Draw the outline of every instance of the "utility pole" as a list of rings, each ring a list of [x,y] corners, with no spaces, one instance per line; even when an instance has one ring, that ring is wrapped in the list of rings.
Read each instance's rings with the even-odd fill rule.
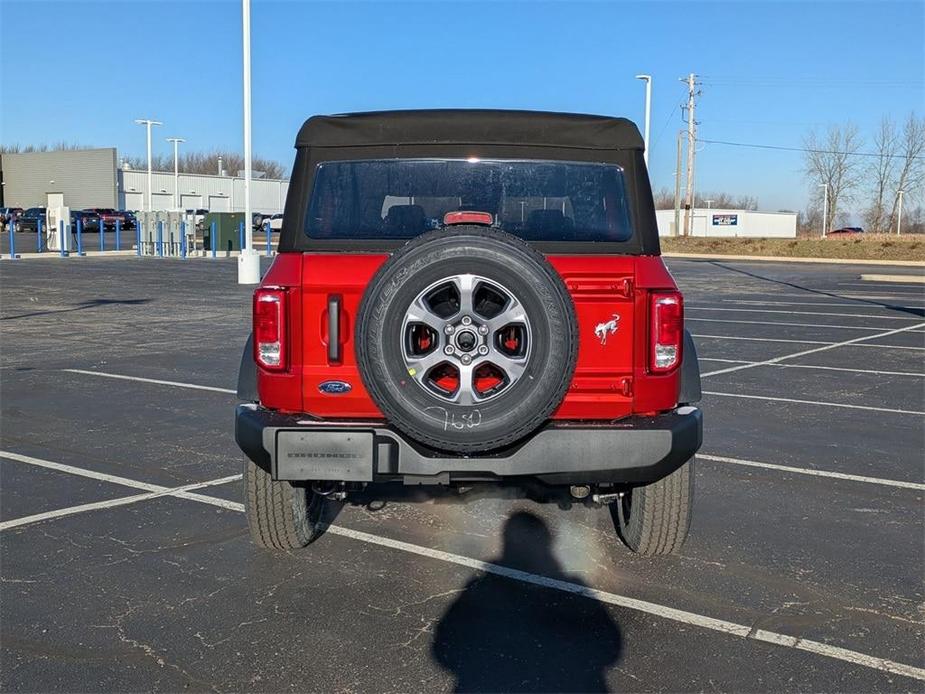
[[[180,209],[179,199],[180,199],[179,191],[178,160],[178,148],[179,144],[185,142],[185,139],[173,137],[175,138],[166,138],[166,141],[173,143],[174,151],[174,208],[178,210]]]
[[[689,236],[691,232],[694,195],[694,164],[695,156],[696,124],[695,117],[696,77],[695,73],[690,73],[686,80],[688,88],[688,129],[687,180],[684,227],[684,236]]]
[[[675,177],[675,193],[674,197],[675,207],[673,236],[679,236],[681,232],[680,227],[680,210],[681,200],[680,196],[682,175],[682,139],[684,135],[684,131],[679,129],[677,140],[677,155]]]
[[[135,119],[135,123],[141,125],[145,125],[147,133],[147,203],[148,211],[153,211],[152,194],[153,187],[152,166],[152,149],[151,128],[155,125],[164,125],[161,122],[149,119]]]
[[[903,199],[904,191],[902,190],[897,191],[898,201],[897,231],[896,232],[898,236],[901,232],[901,227],[903,204]]]

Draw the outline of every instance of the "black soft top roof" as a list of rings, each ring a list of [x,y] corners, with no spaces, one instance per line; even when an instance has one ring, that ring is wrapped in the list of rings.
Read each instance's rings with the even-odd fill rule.
[[[296,140],[296,147],[340,147],[415,144],[485,144],[518,145],[610,150],[643,150],[643,141],[635,124],[624,118],[580,114],[511,110],[446,109],[442,110],[418,110],[384,111],[310,117],[302,126]]]

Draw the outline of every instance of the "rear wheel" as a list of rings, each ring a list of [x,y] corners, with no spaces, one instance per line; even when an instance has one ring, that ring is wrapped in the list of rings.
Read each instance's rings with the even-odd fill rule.
[[[651,556],[675,553],[683,544],[689,531],[693,492],[693,461],[689,461],[663,479],[648,485],[634,488],[623,495],[621,499],[611,504],[610,509],[618,535],[625,545],[638,554]]]
[[[323,519],[326,500],[308,486],[273,480],[268,472],[250,460],[245,460],[245,508],[251,537],[258,546],[271,549],[296,549],[304,547],[319,537],[323,530]]]

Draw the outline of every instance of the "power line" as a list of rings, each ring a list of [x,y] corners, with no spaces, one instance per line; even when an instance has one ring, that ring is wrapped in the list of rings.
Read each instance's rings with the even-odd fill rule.
[[[678,110],[680,105],[676,103],[674,107],[665,122],[662,128],[659,133],[654,140],[652,145],[652,149],[654,150],[661,137],[664,133],[676,111]]]
[[[809,152],[823,154],[832,154],[850,156],[857,156],[891,158],[896,158],[905,159],[907,155],[901,154],[883,154],[868,152],[851,152],[832,150],[771,145],[751,143],[745,143],[698,138],[698,141],[704,143],[739,147],[799,152]],[[911,157],[914,159],[925,159],[925,157]]]

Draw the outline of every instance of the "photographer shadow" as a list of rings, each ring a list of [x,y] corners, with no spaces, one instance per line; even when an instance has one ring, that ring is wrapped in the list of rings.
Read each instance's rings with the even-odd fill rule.
[[[456,692],[607,692],[606,671],[618,662],[621,651],[621,632],[603,605],[595,600],[493,574],[484,574],[472,579],[443,616],[435,629],[432,654],[437,662],[456,677]],[[492,563],[531,574],[580,585],[582,581],[565,573],[552,552],[552,536],[546,524],[531,512],[518,512],[505,522],[502,555]]]

